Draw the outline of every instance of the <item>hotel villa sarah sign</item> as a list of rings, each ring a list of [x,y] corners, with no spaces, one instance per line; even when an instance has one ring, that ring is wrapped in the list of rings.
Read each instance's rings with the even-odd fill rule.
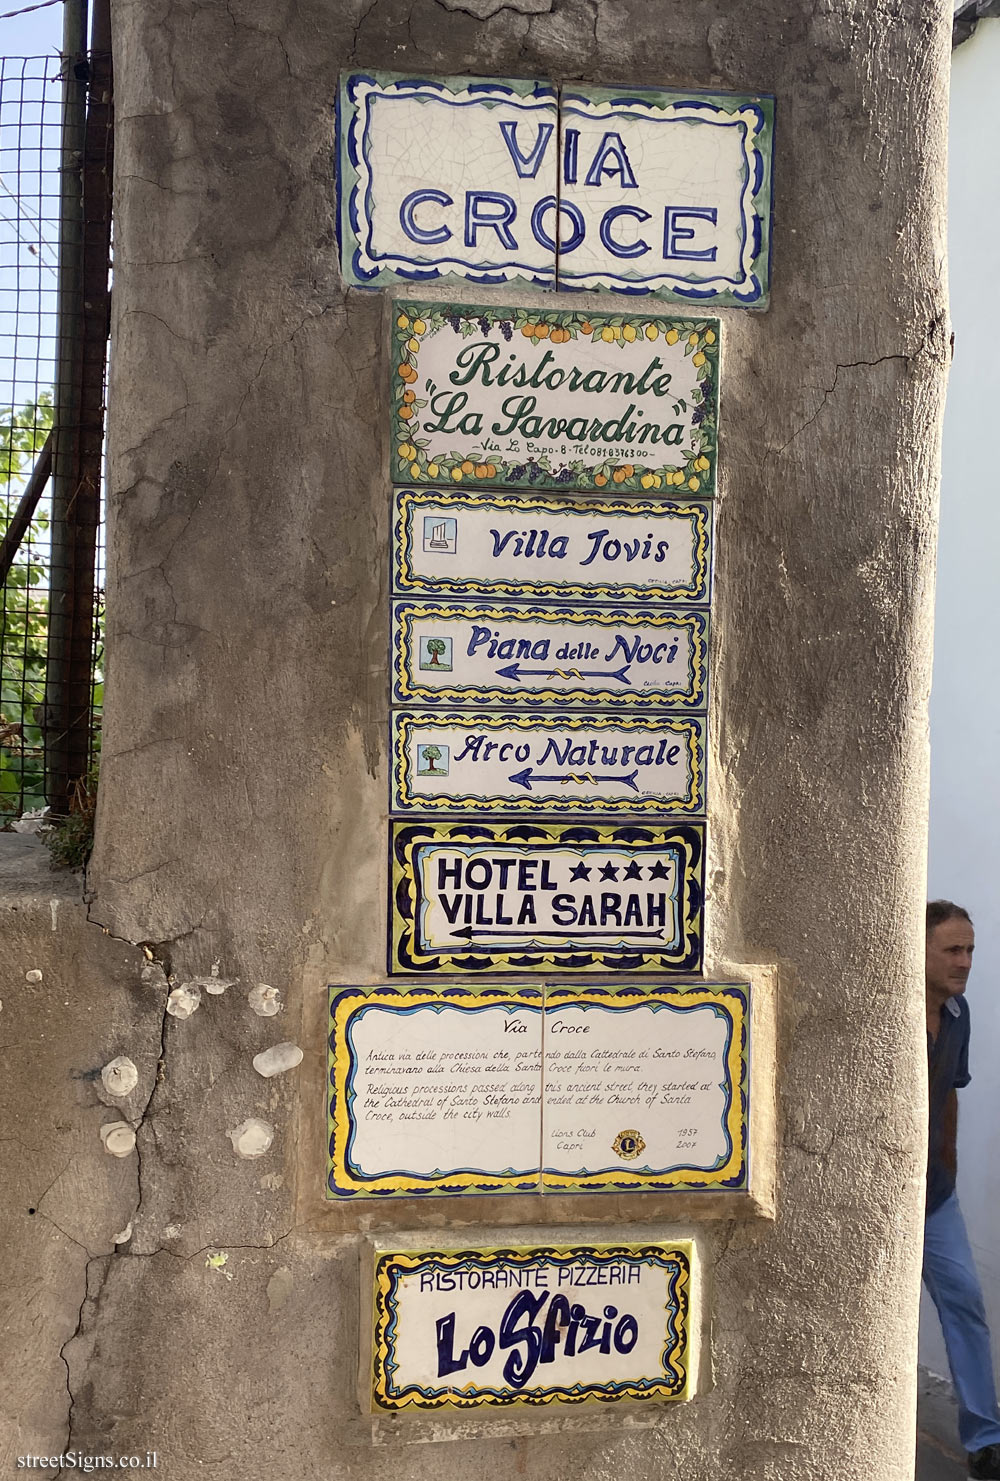
[[[389,966],[391,973],[578,972],[694,972],[702,967],[703,822],[587,820],[575,822],[477,818],[474,814],[461,820],[440,818],[399,819],[392,825]]]
[[[342,76],[338,102],[338,189],[342,268],[346,281],[367,287],[440,280],[496,285],[504,283],[665,297],[697,305],[764,307],[768,295],[773,98],[626,87],[554,86],[544,81],[353,72]]]

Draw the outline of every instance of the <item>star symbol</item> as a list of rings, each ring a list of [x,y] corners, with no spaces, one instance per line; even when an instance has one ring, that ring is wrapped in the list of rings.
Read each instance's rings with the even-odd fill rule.
[[[625,870],[622,876],[623,880],[637,880],[641,879],[641,870],[637,861],[633,859]]]
[[[670,876],[670,871],[662,861],[659,860],[649,868],[649,879],[668,879]]]
[[[589,880],[591,870],[582,861],[571,871],[570,878],[571,881],[580,880]]]
[[[600,880],[618,881],[618,871],[615,865],[608,861],[603,867],[600,872]]]

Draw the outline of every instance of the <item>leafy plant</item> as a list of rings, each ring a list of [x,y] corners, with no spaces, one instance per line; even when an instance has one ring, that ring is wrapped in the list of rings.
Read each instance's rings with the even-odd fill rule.
[[[87,774],[76,782],[68,815],[57,820],[42,832],[42,838],[49,850],[54,864],[74,869],[85,867],[93,847],[98,775],[98,769],[95,764]]]
[[[35,715],[43,701],[48,627],[47,567],[33,548],[48,537],[48,519],[44,511],[36,514],[8,572],[0,605],[0,815],[45,805],[43,737]],[[7,492],[0,514],[0,535],[5,535],[36,456],[52,425],[52,394],[43,391],[36,402],[28,402],[18,410],[0,409],[0,484]]]

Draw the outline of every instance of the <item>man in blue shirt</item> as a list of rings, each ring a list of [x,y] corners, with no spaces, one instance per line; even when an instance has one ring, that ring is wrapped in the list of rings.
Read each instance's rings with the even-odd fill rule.
[[[974,949],[974,931],[968,912],[948,900],[928,903],[926,922],[926,995],[929,1075],[929,1136],[923,1278],[939,1314],[959,1408],[959,1435],[967,1454],[970,1477],[1000,1479],[1000,1417],[994,1384],[990,1338],[981,1291],[956,1193],[958,1090],[968,1084],[969,1010],[964,995]]]

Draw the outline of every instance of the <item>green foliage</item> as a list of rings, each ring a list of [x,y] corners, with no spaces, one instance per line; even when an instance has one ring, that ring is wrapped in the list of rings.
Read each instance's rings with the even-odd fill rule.
[[[42,832],[42,838],[49,850],[54,864],[73,869],[85,868],[93,847],[98,775],[98,769],[96,765],[76,784],[69,814],[57,820]]]
[[[47,570],[32,547],[46,540],[49,520],[40,512],[32,522],[4,585],[0,610],[0,815],[44,806],[44,763],[42,735],[35,713],[43,701],[48,623]],[[51,393],[43,392],[37,400],[18,409],[0,409],[0,535],[5,534],[36,455],[53,423]]]

